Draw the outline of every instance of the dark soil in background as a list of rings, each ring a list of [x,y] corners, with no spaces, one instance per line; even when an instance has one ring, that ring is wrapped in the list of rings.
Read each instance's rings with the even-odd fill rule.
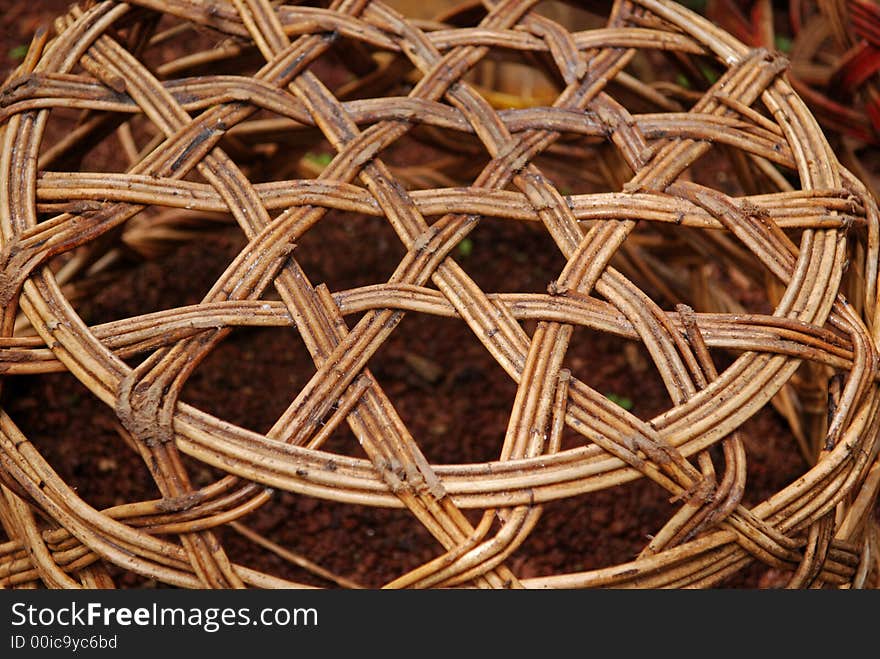
[[[430,461],[437,463],[477,462],[498,456],[516,387],[461,321],[409,314],[369,365]],[[85,501],[98,508],[158,496],[146,469],[117,435],[114,415],[70,375],[7,378],[3,385],[3,406],[51,464]],[[405,510],[365,509],[277,491],[271,502],[242,521],[281,545],[363,585],[375,587],[436,556],[441,548]],[[528,577],[596,568],[632,560],[675,510],[666,493],[644,479],[621,487],[547,504],[536,529],[508,563],[520,577]],[[268,430],[314,371],[301,340],[292,329],[235,330],[193,374],[183,395],[185,401],[229,421],[257,431]],[[149,261],[132,258],[116,280],[78,303],[78,310],[89,324],[199,301],[244,244],[235,230],[191,242]],[[331,214],[297,246],[296,257],[315,284],[325,281],[332,292],[386,280],[403,250],[384,220]],[[562,258],[539,226],[485,220],[472,236],[471,250],[454,256],[486,291],[543,291],[563,266]],[[613,337],[577,330],[565,365],[598,391],[628,399],[639,417],[648,418],[669,407],[667,394],[644,351]],[[805,466],[783,420],[769,407],[745,425],[749,466],[746,505],[763,500],[803,473]],[[38,22],[65,9],[68,0],[16,3],[0,0],[0,76],[5,77],[14,65],[13,49],[27,42]],[[256,547],[233,531],[224,528],[221,539],[233,560],[280,576],[320,586],[333,585]],[[778,585],[778,576],[758,565],[722,585],[734,587]],[[328,448],[341,453],[363,455],[348,428],[337,431]],[[198,486],[218,477],[212,469],[190,461],[190,475]],[[151,586],[135,575],[117,575],[120,587]]]

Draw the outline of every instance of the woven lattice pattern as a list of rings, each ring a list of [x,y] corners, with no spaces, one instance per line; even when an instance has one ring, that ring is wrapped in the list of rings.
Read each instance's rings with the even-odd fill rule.
[[[394,587],[478,587],[713,586],[755,562],[789,571],[788,586],[868,585],[876,575],[877,533],[872,519],[878,486],[877,293],[878,227],[876,203],[836,159],[807,108],[786,82],[784,57],[744,45],[676,3],[658,0],[617,1],[599,27],[577,28],[544,17],[532,0],[488,0],[443,22],[408,20],[381,2],[341,0],[321,9],[262,0],[111,0],[75,7],[54,26],[58,35],[38,34],[23,64],[0,91],[0,186],[3,395],[14,396],[17,376],[67,370],[114,412],[129,447],[143,458],[163,497],[98,511],[79,498],[6,412],[0,412],[0,473],[4,487],[0,517],[10,541],[0,546],[0,583],[111,586],[111,566],[180,587],[290,586],[294,584],[229,558],[217,528],[242,522],[280,491],[361,506],[404,509],[437,541],[435,558],[389,582]],[[379,348],[408,315],[444,315],[465,324],[518,387],[508,423],[491,462],[433,465],[370,368]],[[161,208],[230,214],[248,242],[199,304],[88,326],[62,286],[100,260],[133,222],[150,227],[149,211]],[[542,504],[639,480],[654,481],[677,510],[633,558],[585,572],[522,578],[507,560],[539,527]],[[199,410],[180,396],[189,377],[235,327],[294,327],[314,361],[314,373],[267,433],[256,433]],[[614,267],[614,256],[645,234],[681,242],[690,259],[737,263],[760,288],[770,313],[699,306],[683,297],[662,301],[636,284],[641,267]],[[336,291],[308,278],[295,245],[332,210],[385,218],[406,253],[385,283]],[[543,293],[482,290],[457,259],[458,248],[488,217],[543,226],[566,264]],[[669,395],[667,411],[641,420],[577,377],[565,360],[576,326],[643,344]],[[768,499],[746,506],[748,454],[742,425],[772,401],[783,408],[813,466]],[[437,186],[383,162],[386,150],[417,131],[481,148],[481,171],[460,187]],[[311,177],[252,180],[233,147],[247,151],[249,137],[271,135],[283,153],[295,139],[326,139],[333,157]],[[535,61],[560,90],[546,106],[503,109],[472,73],[495,56]],[[620,186],[595,193],[565,192],[541,167],[539,157],[576,152],[619,163]],[[672,71],[672,65],[714,67],[706,87],[676,100],[638,78],[638,70]],[[726,192],[701,182],[698,165],[717,152],[734,155],[741,189]],[[128,159],[119,174],[65,166],[103,141]],[[207,36],[221,45],[157,63],[152,46],[175,39],[183,50]],[[46,143],[51,114],[70,107],[85,112],[77,128]],[[327,437],[347,423],[364,454],[354,457],[326,449]],[[215,482],[196,488],[185,464],[191,457],[227,474]],[[323,78],[321,63],[334,52],[358,81]],[[679,272],[673,260],[649,273],[662,289]],[[143,136],[133,129],[135,117],[153,127]],[[576,434],[579,445],[563,448],[563,434]],[[724,368],[716,360],[720,353],[735,355]]]

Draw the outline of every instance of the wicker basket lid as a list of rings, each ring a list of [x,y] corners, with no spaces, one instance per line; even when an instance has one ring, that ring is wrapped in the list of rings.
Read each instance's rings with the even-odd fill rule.
[[[857,179],[839,165],[811,113],[786,82],[783,56],[747,46],[670,0],[628,0],[569,14],[526,0],[489,1],[448,11],[438,20],[410,20],[382,2],[340,0],[322,8],[249,0],[109,0],[77,6],[36,37],[23,63],[0,90],[0,299],[4,306],[0,359],[6,398],[22,374],[69,372],[116,416],[123,452],[141,457],[161,496],[97,509],[82,499],[7,411],[0,412],[0,520],[10,540],[1,546],[2,582],[92,587],[111,584],[121,570],[182,587],[289,586],[295,583],[227,551],[228,529],[340,586],[353,583],[320,567],[321,555],[301,556],[248,528],[248,516],[284,493],[353,506],[404,510],[433,540],[433,555],[387,582],[396,587],[714,586],[755,562],[778,569],[790,587],[864,585],[876,578],[874,506],[878,487],[877,294],[878,228],[876,204]],[[381,348],[405,317],[457,318],[517,386],[506,429],[497,436],[491,459],[443,465],[429,458],[375,371]],[[82,287],[122,245],[147,253],[161,236],[188,240],[191,214],[229,217],[247,241],[198,302],[94,325],[81,316]],[[649,480],[674,509],[634,556],[620,556],[615,563],[550,574],[520,574],[511,558],[535,534],[545,504]],[[190,377],[236,326],[296,331],[315,367],[269,430],[258,433],[199,408],[182,394]],[[311,280],[303,262],[306,240],[334,212],[381,218],[391,228],[403,255],[380,282],[341,291]],[[639,344],[669,395],[665,410],[644,419],[588,382],[567,359],[581,327]],[[489,222],[537,227],[563,264],[543,291],[484,290],[470,269],[488,258],[515,269],[502,250],[466,255]],[[762,501],[749,495],[750,436],[747,421],[773,404],[790,425],[789,450],[806,458],[801,473]],[[394,146],[409,141],[446,154],[445,168],[394,162]],[[193,459],[222,473],[212,483],[194,483]],[[327,440],[346,424],[356,439],[348,453]],[[751,286],[752,305],[736,302],[733,275]],[[118,168],[91,171],[98,153]],[[565,164],[573,190],[560,183]]]

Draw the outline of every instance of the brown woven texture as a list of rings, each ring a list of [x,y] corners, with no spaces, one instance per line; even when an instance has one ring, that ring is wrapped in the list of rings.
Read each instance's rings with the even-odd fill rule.
[[[5,411],[0,411],[0,518],[9,540],[0,546],[0,584],[108,587],[121,569],[179,587],[291,587],[298,584],[229,559],[217,527],[231,524],[254,542],[321,574],[321,556],[298,556],[247,530],[248,515],[282,491],[351,505],[404,509],[436,540],[436,557],[386,584],[392,587],[712,587],[755,563],[780,569],[790,587],[864,587],[877,582],[878,538],[874,514],[878,485],[877,281],[878,217],[875,201],[834,156],[810,112],[786,81],[784,58],[743,44],[673,1],[639,0],[592,7],[602,20],[581,30],[541,15],[539,2],[489,0],[439,21],[409,20],[379,1],[340,0],[325,8],[275,4],[265,0],[109,0],[72,8],[51,33],[38,33],[24,61],[0,91],[0,290],[4,395],[13,395],[18,375],[68,371],[115,412],[128,447],[144,459],[162,496],[98,511],[77,496]],[[412,314],[444,315],[465,324],[518,387],[506,432],[498,436],[495,460],[470,464],[431,464],[370,369],[373,357],[402,320]],[[108,253],[134,221],[149,228],[153,209],[229,213],[248,242],[200,303],[88,327],[66,294],[67,284]],[[520,577],[507,560],[539,527],[542,504],[639,480],[656,482],[676,508],[635,557],[585,572]],[[294,328],[314,360],[315,372],[268,433],[255,433],[201,411],[180,398],[186,379],[235,327]],[[385,283],[336,292],[308,280],[295,244],[332,209],[386,219],[406,253]],[[488,217],[543,227],[567,263],[545,292],[483,291],[457,261],[457,248]],[[565,357],[576,326],[642,343],[669,393],[668,411],[642,420],[575,377]],[[680,258],[615,266],[611,261],[644,236],[660,236],[700,263],[734,263],[761,289],[769,314],[721,306],[713,292],[663,301],[636,284],[639,272],[665,291],[683,272]],[[804,452],[812,466],[767,499],[746,507],[748,453],[742,425],[772,401],[792,426],[791,450]],[[424,184],[383,163],[383,152],[418,129],[434,141],[480,147],[485,165],[460,188]],[[273,135],[282,154],[295,141],[325,139],[334,156],[314,177],[251,180],[234,155],[253,135]],[[473,73],[493,56],[530,62],[554,80],[560,90],[546,106],[499,109]],[[595,167],[617,161],[621,185],[602,192],[565,195],[537,163],[545,153],[563,161],[568,153],[595,154]],[[718,78],[676,100],[637,73],[708,65]],[[702,184],[695,164],[718,152],[730,156],[741,195]],[[95,172],[65,165],[103,141],[129,159],[124,172]],[[50,114],[70,107],[84,112],[77,128],[44,144]],[[346,423],[358,440],[361,455],[327,451],[326,438]],[[196,488],[185,465],[191,457],[226,473],[216,483]],[[319,62],[334,52],[353,75],[322,81]],[[192,49],[173,61],[156,62],[154,47],[172,40]],[[131,130],[135,118],[147,119],[155,134]],[[575,433],[579,444],[562,450],[563,433]],[[205,34],[221,46],[198,50]],[[717,355],[734,356],[722,369]]]

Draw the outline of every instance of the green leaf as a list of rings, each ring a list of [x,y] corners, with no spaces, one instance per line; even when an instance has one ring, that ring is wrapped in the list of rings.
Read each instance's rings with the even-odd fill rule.
[[[719,76],[717,72],[714,69],[707,65],[704,64],[700,66],[700,70],[708,81],[713,84],[718,80]]]
[[[623,408],[628,411],[633,409],[634,405],[633,401],[629,398],[612,393],[609,393],[605,395],[607,399]]]
[[[787,53],[791,52],[792,46],[792,39],[783,35],[775,35],[775,46],[779,51]]]
[[[473,241],[469,238],[464,238],[458,245],[458,250],[459,254],[463,257],[469,257],[473,250]]]
[[[21,44],[16,46],[9,51],[9,58],[13,60],[22,60],[26,55],[30,47],[26,44]]]
[[[687,76],[683,73],[679,73],[676,77],[676,81],[679,86],[687,89],[691,89],[691,84]]]
[[[323,168],[329,165],[333,158],[332,154],[328,153],[315,153],[309,152],[305,154],[304,158],[308,161]]]

